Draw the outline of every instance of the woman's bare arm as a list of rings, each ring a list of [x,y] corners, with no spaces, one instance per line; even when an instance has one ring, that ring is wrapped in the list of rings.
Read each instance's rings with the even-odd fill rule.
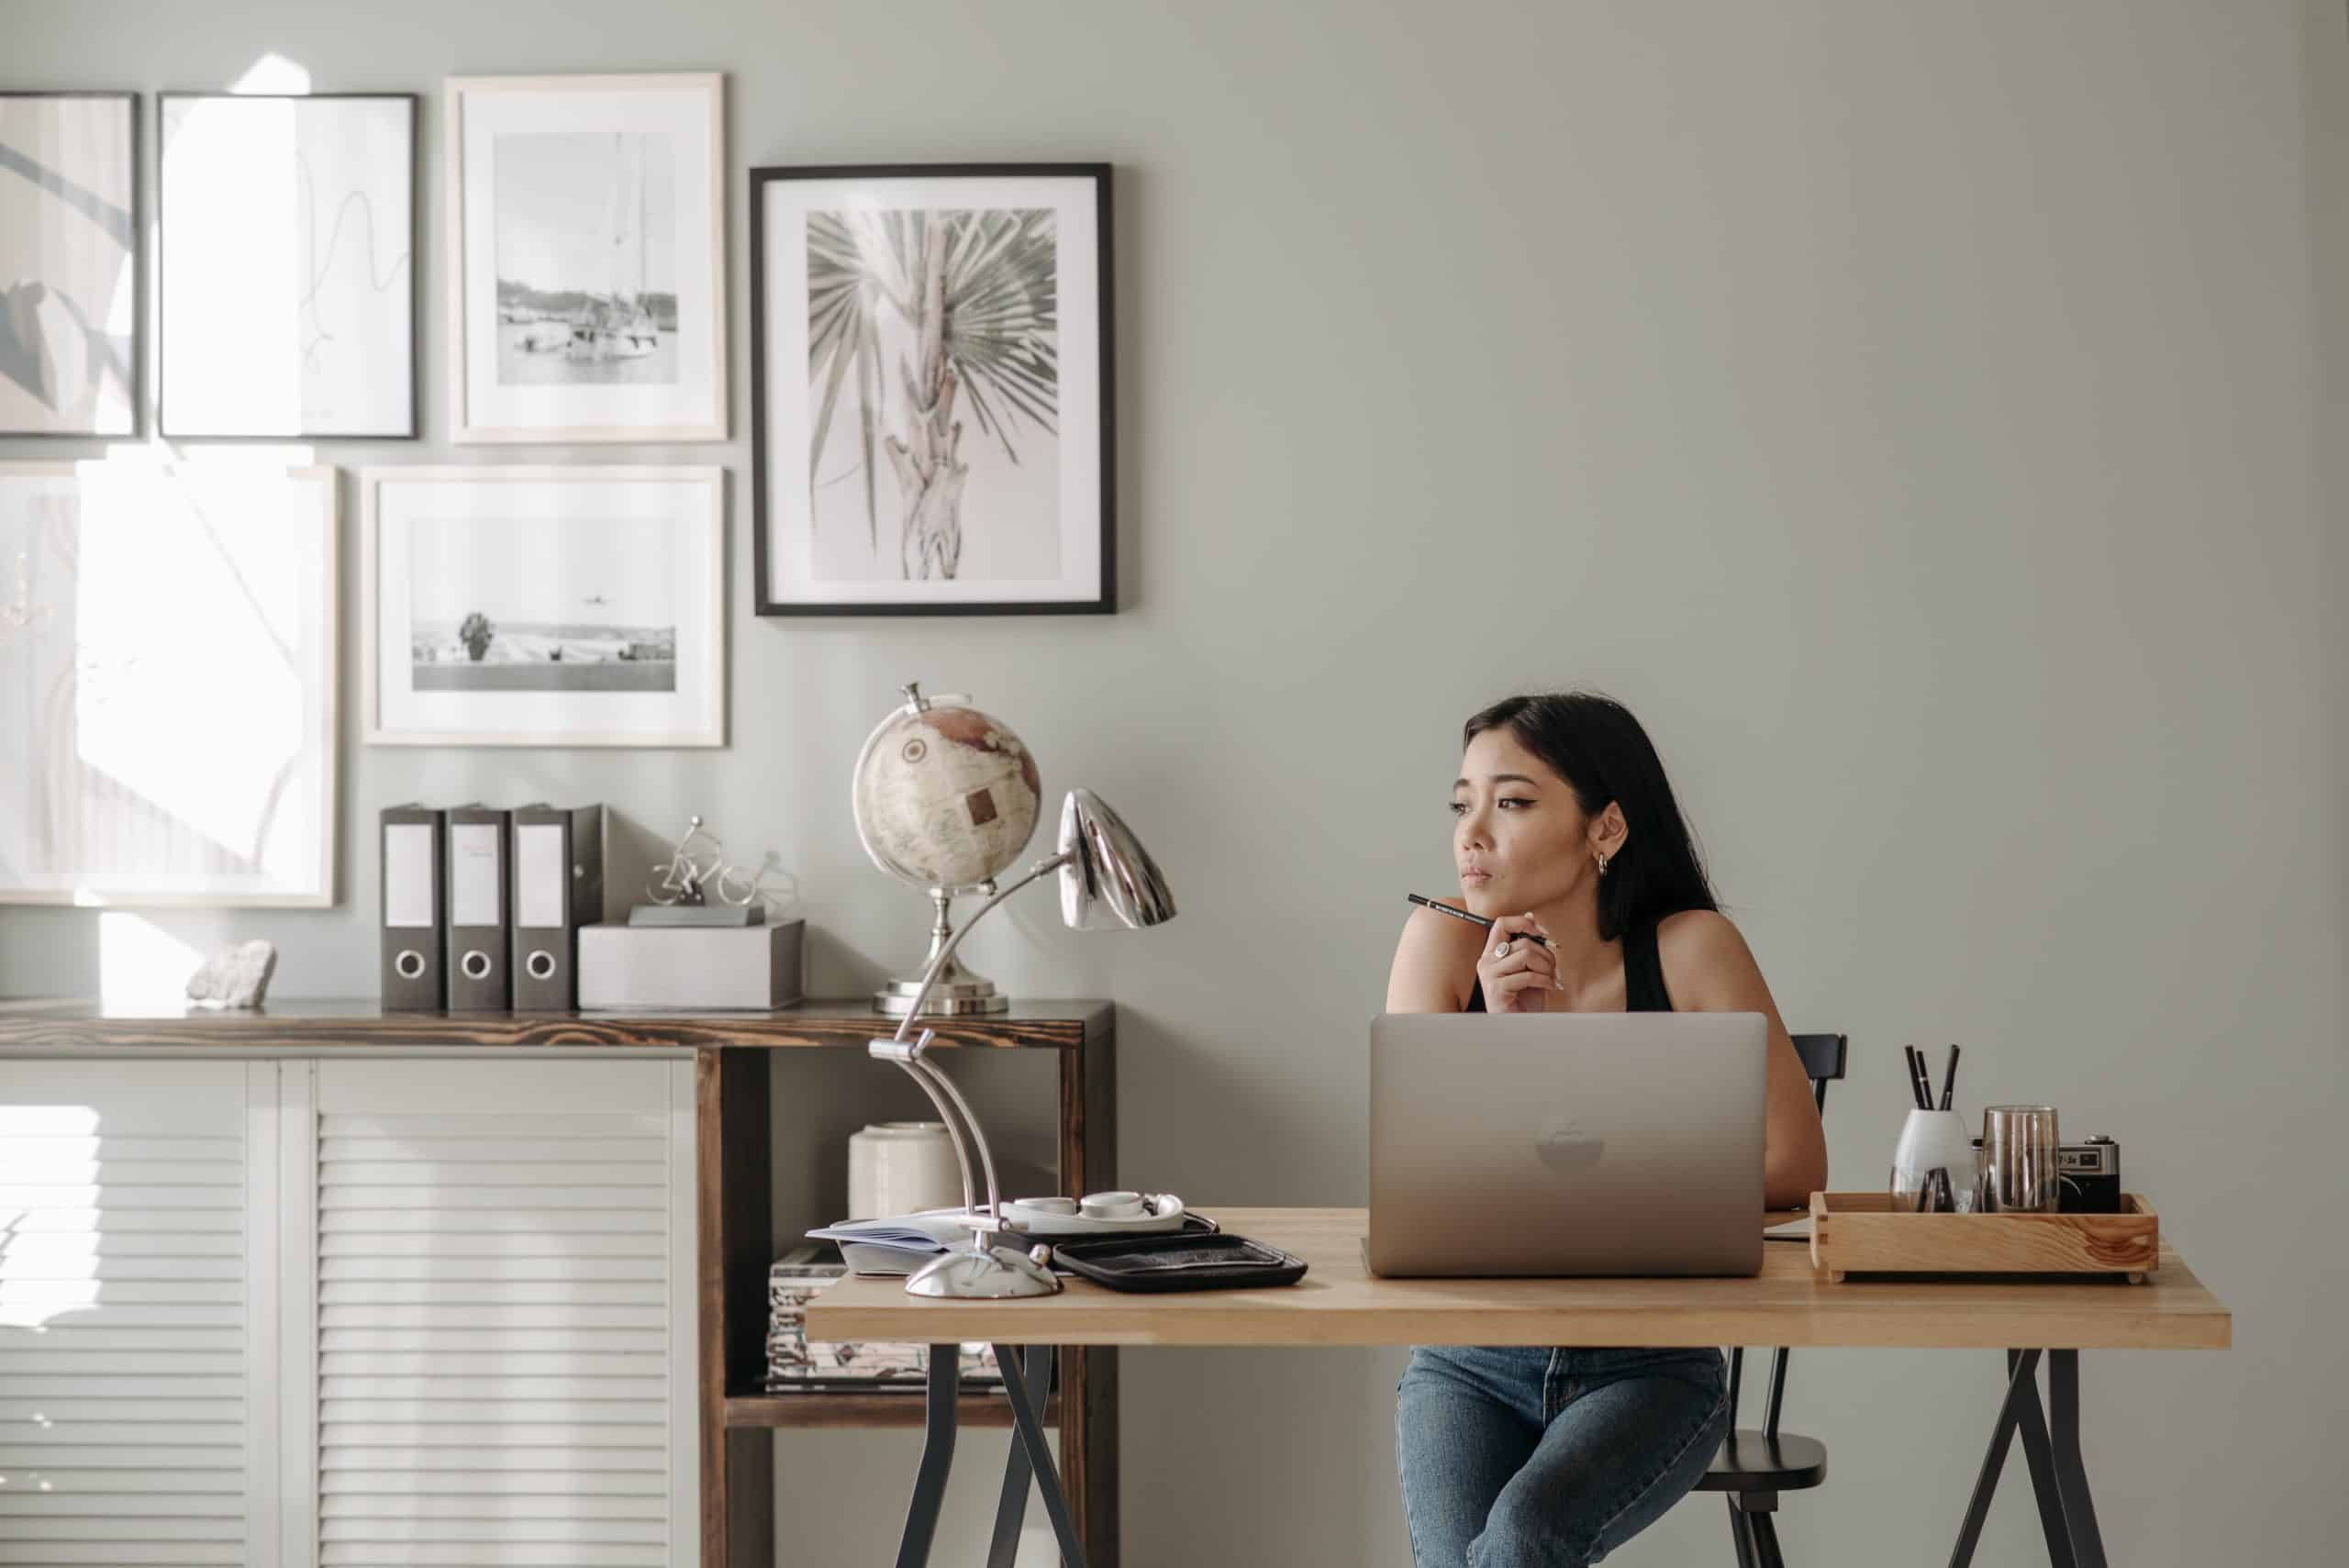
[[[1414,908],[1406,922],[1391,968],[1385,1010],[1390,1013],[1460,1012],[1465,1007],[1468,994],[1460,980],[1473,976],[1484,933],[1478,927],[1421,908]]]
[[[1771,1209],[1805,1207],[1811,1192],[1825,1189],[1828,1158],[1814,1092],[1754,958],[1733,923],[1715,911],[1689,910],[1666,917],[1658,928],[1659,956],[1675,1010],[1758,1012],[1765,1015],[1769,1029],[1764,1201]]]

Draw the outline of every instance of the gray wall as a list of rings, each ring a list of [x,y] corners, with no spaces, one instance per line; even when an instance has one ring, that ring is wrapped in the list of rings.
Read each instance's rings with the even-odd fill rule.
[[[1121,1009],[1124,1175],[1203,1203],[1356,1204],[1364,1196],[1363,1044],[1409,890],[1448,887],[1446,793],[1461,717],[1512,688],[1590,682],[1623,697],[1649,725],[1790,1023],[1852,1033],[1857,1060],[1827,1124],[1839,1184],[1876,1182],[1903,1103],[1898,1045],[1961,1040],[1975,1095],[2055,1101],[2074,1131],[2110,1129],[2186,1254],[2239,1315],[2232,1353],[2088,1358],[2089,1457],[2115,1561],[2314,1562],[2343,1524],[2343,1106],[2344,903],[2343,377],[2349,353],[2349,55],[2340,3],[1694,6],[469,4],[11,4],[4,84],[215,88],[274,50],[328,89],[425,89],[448,73],[721,67],[729,77],[734,441],[577,457],[726,462],[732,471],[732,747],[720,753],[366,751],[350,740],[356,662],[346,672],[340,907],[327,913],[159,916],[196,946],[257,931],[280,943],[284,996],[371,993],[376,886],[363,850],[378,806],[401,799],[603,798],[655,825],[703,811],[740,847],[782,851],[818,923],[815,988],[853,993],[911,956],[924,910],[863,860],[844,805],[853,750],[906,678],[973,692],[1034,746],[1052,791],[1084,782],[1125,811],[1173,874],[1186,917],[1148,935],[1076,938],[1039,895],[972,939],[971,959],[1017,994],[1113,996]],[[998,159],[1116,162],[1121,614],[1112,618],[761,621],[750,617],[744,165]],[[1130,1562],[1406,1562],[1389,1435],[1397,1353],[1128,1352]],[[1833,1447],[1833,1481],[1783,1516],[1789,1557],[1850,1566],[1943,1551],[1996,1401],[1993,1355],[1842,1351],[1799,1356],[1790,1416]],[[877,1560],[911,1474],[910,1433],[790,1439],[783,1507],[822,1543],[807,1561]],[[93,915],[0,911],[0,995],[90,993],[98,980]],[[437,117],[428,121],[428,429],[416,446],[328,446],[321,462],[444,461]],[[1619,1559],[1647,1564],[1724,1558],[1719,1508],[1683,1507]],[[1999,1496],[1984,1560],[2040,1560],[2020,1470]],[[983,1511],[988,1438],[965,1442],[964,1517]]]

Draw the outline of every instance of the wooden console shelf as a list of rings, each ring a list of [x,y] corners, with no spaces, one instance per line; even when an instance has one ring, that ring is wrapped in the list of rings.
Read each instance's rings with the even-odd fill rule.
[[[813,1001],[774,1011],[690,1014],[386,1011],[374,1002],[286,1000],[249,1012],[51,1002],[0,1002],[0,1059],[121,1054],[154,1057],[434,1050],[577,1052],[582,1048],[693,1051],[695,1070],[702,1568],[771,1568],[775,1560],[773,1432],[780,1428],[921,1428],[924,1411],[920,1394],[763,1394],[768,1271],[773,1256],[771,1052],[785,1049],[855,1049],[897,1027],[863,999]],[[1071,1196],[1116,1187],[1114,1006],[1105,1001],[1016,1002],[1006,1014],[924,1020],[937,1036],[933,1050],[1046,1050],[1058,1053],[1057,1191]],[[1064,1352],[1046,1419],[1058,1422],[1065,1492],[1089,1562],[1101,1568],[1119,1564],[1117,1351],[1094,1347]],[[966,1427],[1009,1427],[1009,1408],[1000,1393],[962,1398],[958,1418]]]

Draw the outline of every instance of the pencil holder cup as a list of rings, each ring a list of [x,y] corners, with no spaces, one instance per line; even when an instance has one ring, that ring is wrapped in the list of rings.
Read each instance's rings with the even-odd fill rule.
[[[1978,1205],[1980,1151],[1975,1148],[1966,1124],[1956,1111],[1912,1109],[1909,1112],[1894,1151],[1889,1189],[1896,1211],[1913,1207],[1934,1169],[1947,1170],[1950,1192],[1957,1212],[1972,1212]]]

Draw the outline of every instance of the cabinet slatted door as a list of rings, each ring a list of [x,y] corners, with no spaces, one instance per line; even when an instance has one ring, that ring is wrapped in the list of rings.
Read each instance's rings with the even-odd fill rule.
[[[153,1062],[41,1062],[0,1063],[0,1564],[141,1564],[165,1568],[278,1563],[275,1337],[276,1063]]]
[[[294,1417],[313,1462],[316,1562],[325,1568],[691,1568],[698,1555],[691,1068],[682,1062],[556,1060],[323,1062],[288,1096],[315,1092],[298,1124],[312,1129],[298,1181],[314,1191],[315,1299],[288,1310],[315,1335],[315,1405]]]

